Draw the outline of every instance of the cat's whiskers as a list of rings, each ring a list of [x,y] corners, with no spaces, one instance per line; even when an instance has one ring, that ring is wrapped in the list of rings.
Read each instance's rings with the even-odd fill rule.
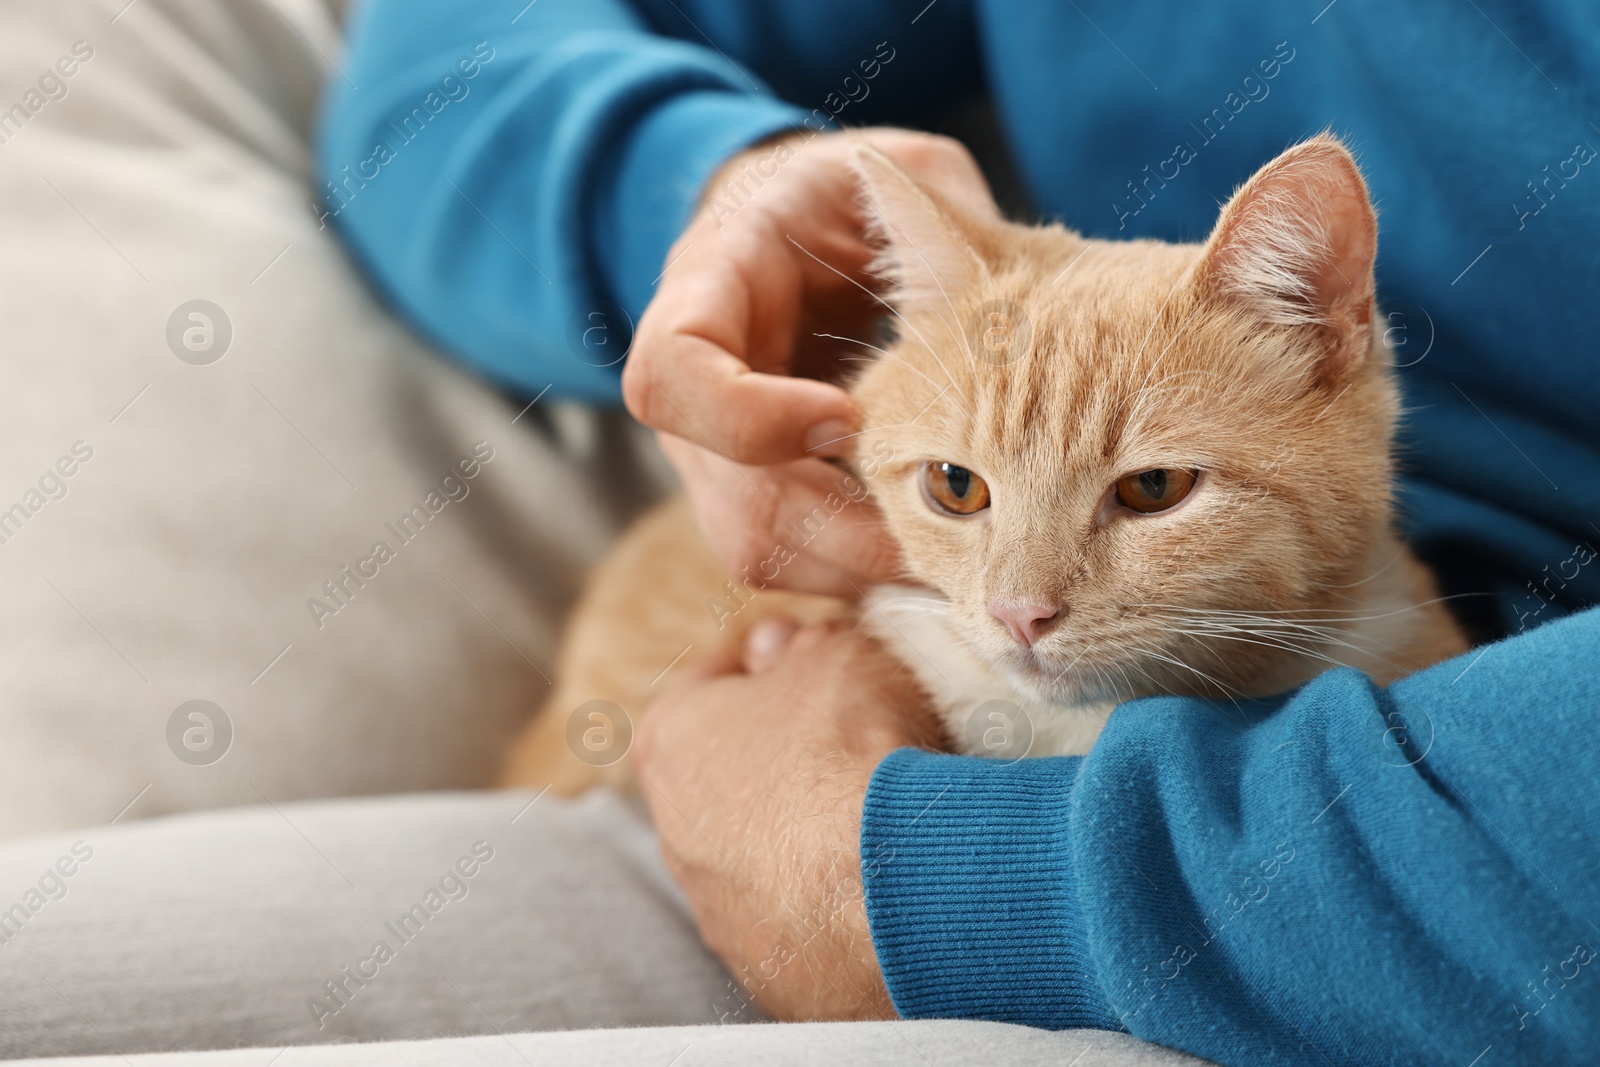
[[[1118,686],[1110,675],[1107,664],[1091,663],[1086,669],[1093,674],[1100,691],[1116,702],[1156,693],[1171,693],[1173,688],[1155,676],[1139,661],[1139,657],[1147,654],[1159,658],[1165,658],[1154,646],[1150,638],[1132,637],[1120,638],[1120,649],[1134,652],[1134,657],[1121,656],[1111,661],[1108,667],[1114,667],[1122,678],[1122,685]],[[1130,669],[1142,676],[1149,685],[1144,687],[1135,683],[1128,673]]]
[[[1167,644],[1167,633],[1159,636],[1147,633],[1124,639],[1122,647],[1131,648],[1135,655],[1129,662],[1139,666],[1148,677],[1160,682],[1168,692],[1181,692],[1186,691],[1171,679],[1171,672],[1154,673],[1141,662],[1143,658],[1148,657],[1170,665],[1176,665],[1189,672],[1210,680],[1210,676],[1182,659],[1178,651]],[[1219,680],[1212,683],[1226,690]]]
[[[1398,669],[1402,665],[1379,649],[1358,640],[1358,632],[1345,628],[1344,620],[1368,621],[1387,617],[1399,612],[1378,613],[1364,616],[1325,616],[1313,622],[1289,617],[1277,613],[1221,612],[1216,609],[1187,609],[1179,613],[1149,616],[1167,625],[1174,631],[1203,640],[1229,640],[1284,651],[1335,666],[1352,665],[1336,654],[1339,649],[1349,650],[1360,660],[1377,661]],[[1340,620],[1332,625],[1325,625],[1331,619]]]
[[[1329,625],[1283,617],[1256,616],[1249,613],[1234,613],[1226,615],[1198,614],[1180,611],[1153,614],[1145,616],[1164,623],[1180,623],[1199,628],[1197,632],[1216,633],[1248,633],[1260,636],[1271,635],[1284,638],[1288,635],[1325,642],[1343,644],[1363,652],[1348,639],[1355,635],[1338,625]]]
[[[1333,667],[1347,664],[1314,645],[1303,645],[1282,636],[1257,634],[1253,631],[1213,629],[1194,630],[1172,625],[1168,631],[1207,640],[1223,640],[1244,643],[1279,651],[1284,651],[1326,663]],[[1341,644],[1365,655],[1378,656],[1349,642],[1328,642]]]
[[[825,332],[814,332],[811,336],[846,342],[870,349],[885,357],[890,355],[889,351],[881,347],[859,339]]]
[[[1121,701],[1117,689],[1113,681],[1109,678],[1101,667],[1097,665],[1091,665],[1089,669],[1093,675],[1096,688],[1099,692],[1107,694],[1115,701]]]
[[[1239,697],[1250,699],[1243,691],[1225,683],[1181,660],[1171,658],[1151,652],[1154,657],[1166,662],[1175,664],[1200,675],[1222,691],[1222,696],[1232,704],[1236,712],[1244,722],[1249,723],[1249,718],[1240,704]],[[1181,693],[1183,690],[1167,687],[1168,693]],[[1206,649],[1219,658],[1222,658],[1213,650]]]
[[[1357,615],[1332,613],[1331,609],[1261,609],[1253,611],[1244,611],[1236,609],[1211,609],[1162,604],[1129,604],[1125,608],[1146,608],[1200,615],[1225,616],[1289,624],[1300,622],[1341,624],[1367,622],[1390,618],[1452,600],[1464,598],[1473,594],[1454,594],[1418,601],[1389,611]]]
[[[1127,662],[1123,660],[1118,660],[1113,662],[1113,664],[1121,675],[1129,693],[1137,692],[1134,684],[1127,671]]]
[[[1143,663],[1137,660],[1130,660],[1127,665],[1141,676],[1148,688],[1155,691],[1148,695],[1165,695],[1174,693],[1172,687],[1152,673]]]
[[[1338,624],[1340,618],[1330,616],[1313,619],[1308,617],[1209,609],[1168,608],[1168,609],[1141,613],[1142,617],[1166,620],[1182,620],[1197,625],[1224,627],[1252,626],[1262,629],[1274,629],[1310,632],[1325,636],[1335,635],[1342,632]]]
[[[1373,580],[1386,572],[1403,557],[1404,553],[1400,551],[1396,551],[1383,566],[1366,577],[1348,584],[1312,583],[1321,588],[1330,589],[1347,589],[1362,585]]]
[[[1117,701],[1148,694],[1128,674],[1129,667],[1137,671],[1163,692],[1171,692],[1171,687],[1161,683],[1135,660],[1131,660],[1124,656],[1116,656],[1103,660],[1092,660],[1083,666],[1083,672],[1092,677],[1095,689],[1089,690],[1079,684],[1080,695],[1087,695],[1091,692],[1097,697],[1109,697]],[[1084,644],[1073,659],[1054,676],[1048,685],[1055,687],[1092,652],[1100,651],[1101,646],[1114,642],[1118,648],[1149,649],[1153,643],[1150,637],[1118,621],[1099,630],[1100,641]],[[1112,668],[1121,675],[1123,684],[1120,688],[1110,674]]]
[[[1243,711],[1238,702],[1239,697],[1249,699],[1243,691],[1222,681],[1214,676],[1180,659],[1149,647],[1135,647],[1136,654],[1146,656],[1191,672],[1218,690],[1234,705],[1236,710],[1243,716]]]

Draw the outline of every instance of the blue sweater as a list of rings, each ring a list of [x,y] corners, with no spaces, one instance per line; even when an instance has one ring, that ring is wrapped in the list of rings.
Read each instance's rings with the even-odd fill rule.
[[[323,121],[321,218],[336,225],[394,306],[441,346],[507,386],[614,403],[628,333],[709,173],[736,148],[789,127],[837,122],[935,126],[972,100],[990,100],[1032,210],[1095,236],[1203,237],[1231,187],[1292,141],[1330,125],[1356,145],[1382,212],[1379,282],[1411,412],[1403,446],[1405,527],[1486,647],[1382,690],[1351,670],[1332,671],[1287,697],[1243,708],[1165,697],[1120,706],[1090,757],[1004,763],[903,751],[879,767],[867,799],[861,842],[873,940],[897,1008],[906,1016],[974,1016],[1052,1027],[1116,1027],[1229,1064],[1580,1063],[1600,1052],[1600,781],[1594,757],[1600,726],[1600,614],[1600,494],[1600,254],[1600,8],[1583,0],[1129,4],[1022,0],[371,0],[357,11]]]

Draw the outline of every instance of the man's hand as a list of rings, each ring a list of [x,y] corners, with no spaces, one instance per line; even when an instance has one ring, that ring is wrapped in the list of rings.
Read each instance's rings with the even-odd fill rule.
[[[742,673],[730,657],[700,668],[653,705],[642,721],[633,752],[635,767],[658,829],[666,864],[689,896],[702,936],[731,972],[744,993],[779,1020],[894,1017],[870,939],[863,896],[858,832],[870,775],[885,755],[902,746],[940,747],[943,737],[919,690],[899,663],[847,624],[820,624],[796,632],[793,624],[769,619],[752,631]]]
[[[849,394],[834,382],[859,359],[871,357],[872,325],[886,311],[873,295],[867,270],[875,251],[867,240],[851,160],[857,138],[868,142],[921,179],[961,197],[990,199],[986,183],[968,152],[954,140],[910,131],[875,129],[851,134],[801,135],[757,146],[731,159],[707,186],[705,203],[670,252],[656,295],[640,321],[622,380],[625,400],[634,417],[663,433],[663,444],[689,489],[702,527],[733,574],[770,556],[788,522],[805,516],[837,487],[842,474],[823,459],[847,455],[861,415]],[[784,569],[776,584],[813,592],[853,597],[852,584],[894,579],[899,555],[872,508],[852,508],[809,550],[807,566]]]

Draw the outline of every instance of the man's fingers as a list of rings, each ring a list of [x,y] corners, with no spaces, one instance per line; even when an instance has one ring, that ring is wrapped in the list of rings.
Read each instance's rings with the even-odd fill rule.
[[[760,673],[770,668],[776,661],[800,628],[800,624],[790,617],[773,617],[757,623],[752,629],[746,639],[744,651],[744,668],[751,673]]]
[[[661,437],[662,447],[682,477],[693,502],[702,531],[730,573],[762,585],[855,599],[867,585],[897,579],[902,565],[897,545],[885,528],[864,482],[833,465],[819,460],[804,460],[766,468],[742,466],[668,435]]]
[[[779,570],[778,578],[770,584],[777,588],[832,597],[850,601],[858,600],[872,585],[895,580],[898,573],[898,556],[892,544],[884,544],[886,535],[875,525],[839,524],[810,544],[796,545],[793,559]],[[862,567],[875,564],[877,571],[867,573]],[[895,560],[893,564],[883,564],[887,560]]]
[[[778,235],[753,224],[724,232],[686,233],[682,250],[670,260],[655,297],[641,321],[623,376],[624,398],[630,411],[644,424],[684,438],[741,463],[766,464],[799,458],[818,445],[817,455],[837,454],[838,440],[853,431],[859,418],[855,402],[842,388],[792,374],[797,334],[806,315],[807,283],[788,246]]]
[[[883,516],[866,493],[867,484],[852,475],[847,478],[833,464],[794,464],[798,476],[779,490],[778,529],[773,533],[794,535],[797,558],[850,575],[853,583],[894,581],[901,573],[901,552],[883,523]],[[852,598],[859,594],[852,584],[848,590],[836,590],[835,595]]]
[[[737,649],[720,647],[685,667],[666,689],[664,694],[697,687],[711,680],[742,672],[744,667]]]
[[[864,481],[828,463],[808,459],[768,471],[776,491],[776,502],[762,514],[767,523],[760,535],[773,545],[788,549],[777,553],[780,559],[791,553],[793,558],[784,562],[775,583],[786,588],[856,599],[869,584],[895,580],[900,574],[902,561],[897,544],[889,533]]]
[[[692,722],[686,724],[683,720],[694,718],[699,706],[693,695],[694,691],[718,679],[742,672],[743,666],[738,649],[724,647],[715,650],[680,671],[674,671],[676,677],[662,689],[640,720],[629,756],[642,782],[648,783],[651,779],[655,755],[664,742],[671,749],[674,735],[685,729],[694,730]]]
[[[651,341],[658,347],[647,359],[641,351],[624,375],[625,398],[630,411],[644,424],[695,443],[730,460],[747,464],[771,464],[804,457],[837,455],[846,450],[859,418],[854,400],[841,388],[823,382],[754,372],[724,348],[697,335],[681,334]],[[655,367],[671,367],[671,374],[653,374]]]

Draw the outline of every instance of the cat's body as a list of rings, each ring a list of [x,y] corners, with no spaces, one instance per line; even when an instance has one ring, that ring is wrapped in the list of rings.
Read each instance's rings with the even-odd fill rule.
[[[1139,695],[1267,696],[1344,663],[1385,683],[1466,648],[1426,572],[1393,532],[1391,440],[1398,411],[1396,388],[1374,317],[1375,220],[1359,173],[1343,146],[1324,136],[1285,152],[1235,194],[1206,245],[1088,241],[1060,228],[1007,224],[988,201],[916,183],[870,151],[859,160],[870,216],[879,227],[898,337],[852,386],[866,418],[857,463],[906,559],[906,586],[875,589],[863,606],[760,589],[735,598],[681,501],[645,520],[601,569],[570,630],[557,692],[513,754],[504,780],[574,791],[598,780],[622,780],[620,766],[599,773],[570,753],[566,727],[573,709],[599,696],[637,716],[666,666],[708,653],[769,613],[814,618],[850,610],[916,673],[961,749],[1017,756],[1087,752],[1114,703]]]

